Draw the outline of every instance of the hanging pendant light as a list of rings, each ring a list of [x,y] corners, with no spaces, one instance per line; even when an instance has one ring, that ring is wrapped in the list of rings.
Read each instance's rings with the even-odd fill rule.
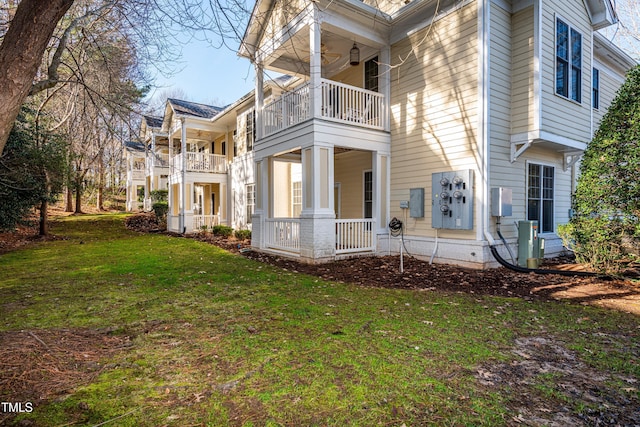
[[[359,64],[360,60],[360,51],[358,47],[357,46],[356,42],[354,42],[353,46],[350,50],[350,65],[355,66]]]

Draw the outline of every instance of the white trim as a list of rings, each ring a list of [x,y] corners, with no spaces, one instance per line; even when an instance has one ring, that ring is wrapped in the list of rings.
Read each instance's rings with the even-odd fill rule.
[[[543,0],[533,1],[534,24],[533,33],[534,31],[533,74],[533,115],[533,125],[536,130],[542,128],[542,108],[543,98],[542,77],[543,33],[542,29],[543,13]],[[555,82],[554,89],[555,91]]]
[[[341,190],[341,182],[334,182],[334,200],[335,198],[335,192],[337,188],[338,195],[337,200],[338,204],[336,207],[334,202],[334,211],[336,216],[336,220],[341,218],[341,195],[342,197]]]
[[[603,71],[614,80],[621,85],[625,82],[625,78],[619,73],[615,71],[610,67],[606,65],[601,61],[597,58],[594,57],[593,60],[594,67],[598,69],[602,73]]]
[[[374,182],[375,182],[374,178],[373,169],[366,169],[362,171],[362,194],[363,198],[362,209],[362,218],[366,218],[368,219],[373,218],[374,208]],[[371,173],[371,203],[372,217],[366,217],[366,208],[365,210],[366,202],[365,196],[366,188],[366,181],[365,177],[367,173]]]
[[[490,162],[490,148],[489,144],[490,134],[490,68],[491,12],[490,8],[491,2],[487,0],[480,0],[478,4],[478,64],[479,86],[478,107],[479,111],[478,118],[478,133],[481,139],[481,145],[479,172],[481,185],[479,186],[480,194],[474,196],[478,204],[475,221],[476,237],[480,241],[489,229],[489,208]]]
[[[528,204],[529,196],[529,165],[537,165],[543,167],[549,167],[553,168],[553,199],[552,197],[553,205],[553,211],[552,215],[553,227],[553,231],[549,232],[542,232],[543,208],[543,203],[544,199],[543,194],[543,185],[544,173],[543,168],[541,168],[540,183],[540,203],[541,203],[539,215],[540,215],[540,220],[538,220],[538,226],[539,234],[547,234],[545,235],[555,234],[556,227],[557,223],[556,218],[557,201],[556,180],[556,171],[557,165],[548,162],[529,159],[525,161],[525,196],[524,200],[525,204],[525,219],[529,221],[529,202]]]
[[[568,27],[568,61],[567,59],[568,73],[567,75],[568,79],[566,83],[568,87],[568,97],[557,93],[557,78],[554,78],[554,83],[553,88],[554,94],[562,99],[569,101],[581,106],[584,104],[583,95],[584,97],[584,82],[585,78],[584,67],[584,58],[585,54],[584,43],[585,36],[582,32],[578,30],[576,26],[570,23],[571,21],[565,18],[560,14],[556,12],[554,14],[554,49],[553,53],[554,57],[554,77],[557,73],[557,50],[558,20],[562,20]],[[572,83],[571,79],[572,69],[572,42],[571,33],[573,30],[580,35],[581,44],[580,48],[581,52],[580,61],[580,67],[581,75],[579,88],[580,92],[580,101],[574,100],[571,96],[571,89]],[[592,37],[591,49],[593,50],[593,35]],[[591,52],[591,57],[593,57],[593,52]]]
[[[431,15],[429,18],[410,27],[396,34],[392,34],[388,43],[390,46],[409,37],[414,34],[447,17],[451,14],[459,10],[472,3],[477,0],[464,0],[459,3],[455,4],[454,7],[442,11],[435,16]],[[419,2],[411,2],[418,4]]]

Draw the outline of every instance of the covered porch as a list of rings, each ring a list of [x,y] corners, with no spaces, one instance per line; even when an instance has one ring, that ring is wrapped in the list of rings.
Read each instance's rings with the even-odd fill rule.
[[[377,234],[385,234],[388,215],[388,196],[390,159],[387,151],[375,151],[327,145],[301,148],[285,153],[264,157],[256,162],[256,204],[253,219],[252,246],[260,250],[298,258],[306,262],[323,262],[346,256],[375,253],[377,249]]]
[[[256,135],[255,154],[256,192],[251,245],[260,250],[276,252],[313,263],[331,260],[341,256],[375,253],[378,233],[386,233],[389,211],[390,131],[389,109],[390,97],[390,57],[388,20],[374,10],[354,8],[349,3],[332,3],[330,8],[315,2],[281,2],[271,11],[255,10],[239,54],[250,58],[256,67]],[[281,91],[264,97],[263,73],[266,69],[294,77],[281,87]],[[265,2],[255,7],[271,8],[271,3]]]

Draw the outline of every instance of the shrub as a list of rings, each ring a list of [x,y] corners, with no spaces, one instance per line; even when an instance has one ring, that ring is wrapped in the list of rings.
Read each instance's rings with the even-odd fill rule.
[[[249,240],[251,237],[251,230],[243,229],[241,230],[235,230],[234,234],[237,239],[242,240]]]
[[[166,228],[166,219],[169,207],[167,202],[156,202],[152,204],[152,209],[156,216],[160,225],[164,225]]]
[[[627,262],[640,260],[640,228],[638,224],[640,211],[640,66],[637,66],[627,74],[627,78],[602,120],[598,129],[585,151],[581,164],[574,202],[575,214],[568,224],[560,228],[560,234],[567,246],[575,252],[578,261],[588,264],[597,271],[615,274],[624,269]]]
[[[153,203],[154,202],[167,202],[168,198],[168,190],[154,190],[150,192],[150,197]]]
[[[223,225],[217,225],[212,227],[212,233],[215,235],[224,237],[228,237],[232,235],[234,230],[230,227]]]

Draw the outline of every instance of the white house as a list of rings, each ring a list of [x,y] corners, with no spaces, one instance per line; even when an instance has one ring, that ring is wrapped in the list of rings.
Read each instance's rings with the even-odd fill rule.
[[[390,235],[389,224],[394,217],[402,221],[403,245],[412,255],[479,268],[495,265],[489,247],[496,234],[496,217],[491,209],[492,188],[503,188],[511,191],[511,216],[502,219],[502,231],[511,245],[516,243],[515,220],[536,220],[548,255],[563,249],[555,230],[568,221],[579,158],[629,68],[636,63],[596,31],[617,22],[611,0],[410,0],[314,0],[257,0],[238,54],[251,60],[256,67],[254,163],[255,185],[252,244],[256,248],[316,263],[354,254],[400,252],[401,239]],[[265,97],[264,69],[293,75],[301,83],[277,96]]]

